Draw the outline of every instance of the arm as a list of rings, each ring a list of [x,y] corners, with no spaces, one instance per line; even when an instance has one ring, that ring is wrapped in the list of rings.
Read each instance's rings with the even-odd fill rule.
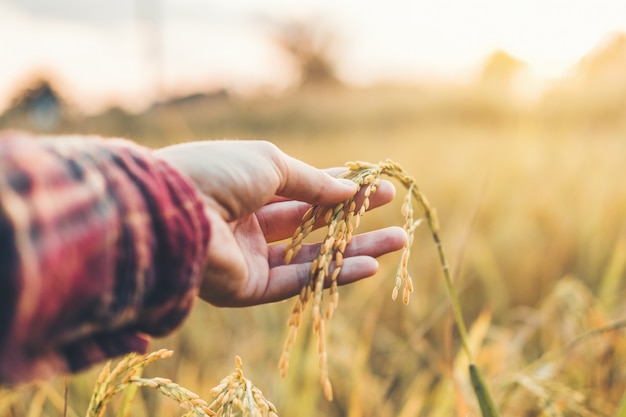
[[[289,265],[283,265],[284,239],[291,235],[310,204],[333,205],[354,195],[355,184],[341,180],[288,156],[267,141],[211,141],[182,144],[152,152],[127,142],[91,139],[45,141],[13,136],[0,141],[0,310],[0,382],[27,380],[69,370],[75,370],[127,351],[144,351],[147,341],[144,334],[162,335],[176,327],[188,312],[196,294],[213,305],[242,306],[278,301],[300,293],[320,243],[307,245]],[[345,253],[338,283],[345,284],[374,275],[378,267],[375,257],[402,248],[408,239],[399,226],[355,236]],[[394,186],[384,180],[370,200],[370,209],[393,200]]]
[[[125,141],[89,139],[36,140],[14,133],[0,139],[0,382],[13,382],[79,369],[106,358],[133,350],[144,351],[148,340],[144,334],[162,335],[176,327],[187,314],[197,293],[209,238],[209,226],[200,197],[189,180],[149,151]]]

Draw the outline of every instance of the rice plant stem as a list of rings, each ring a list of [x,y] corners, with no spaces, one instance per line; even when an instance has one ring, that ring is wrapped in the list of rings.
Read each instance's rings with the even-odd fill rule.
[[[442,268],[447,289],[450,299],[452,309],[462,346],[470,362],[474,362],[471,350],[469,346],[467,329],[462,314],[456,290],[454,286],[448,262],[444,252],[442,242],[439,233],[439,224],[437,218],[436,213],[414,183],[409,183],[402,181],[403,185],[410,189],[413,196],[421,205],[424,211],[433,239],[435,243]]]
[[[408,305],[413,288],[413,282],[407,270],[407,266],[415,230],[422,220],[426,220],[437,248],[440,263],[443,270],[446,287],[450,300],[455,324],[459,334],[462,349],[472,363],[473,358],[469,343],[469,339],[449,265],[444,252],[440,236],[436,211],[432,209],[425,196],[421,193],[414,180],[395,162],[389,160],[376,164],[358,161],[345,163],[349,169],[340,176],[352,180],[362,192],[363,200],[361,205],[357,210],[354,197],[338,204],[332,209],[312,206],[302,218],[300,226],[293,233],[291,241],[285,249],[285,265],[291,261],[302,245],[302,240],[311,230],[317,219],[322,217],[328,228],[327,235],[320,246],[319,252],[311,267],[307,283],[304,287],[288,321],[290,328],[279,366],[282,374],[286,373],[290,349],[304,308],[310,297],[314,297],[312,310],[313,326],[318,335],[321,372],[327,398],[332,399],[332,393],[327,375],[324,341],[324,320],[329,318],[336,305],[337,296],[335,287],[331,285],[331,301],[327,304],[322,304],[323,283],[330,273],[329,266],[335,259],[336,273],[341,266],[343,256],[338,256],[350,242],[353,230],[357,228],[370,203],[370,194],[376,192],[382,176],[387,176],[400,182],[407,190],[401,212],[405,219],[403,226],[408,238],[398,269],[392,294],[392,299],[396,299],[400,286],[404,283],[402,302]],[[415,221],[412,204],[413,200],[417,202],[424,215]],[[323,315],[323,307],[328,307],[329,314]],[[331,278],[335,281],[337,275],[333,274]]]
[[[470,362],[473,362],[473,356],[469,346],[467,329],[463,318],[457,293],[455,288],[447,259],[444,252],[442,242],[439,233],[439,225],[436,213],[418,187],[413,179],[405,174],[402,170],[392,165],[387,165],[388,169],[382,171],[386,174],[399,180],[406,189],[410,192],[417,202],[421,205],[438,252],[439,259],[441,264],[447,289],[449,295],[456,326],[458,331],[462,346]]]

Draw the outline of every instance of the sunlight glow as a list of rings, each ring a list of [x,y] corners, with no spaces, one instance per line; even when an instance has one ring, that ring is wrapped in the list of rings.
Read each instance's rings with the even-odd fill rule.
[[[71,98],[89,112],[117,102],[131,108],[139,108],[156,97],[155,84],[167,94],[220,86],[244,92],[264,87],[283,88],[292,81],[289,63],[270,37],[269,22],[293,19],[317,19],[336,34],[336,52],[339,74],[347,82],[364,85],[380,81],[416,81],[441,80],[464,82],[476,76],[486,56],[496,49],[502,49],[528,63],[534,79],[543,81],[563,75],[611,31],[626,31],[626,2],[619,0],[588,1],[584,0],[509,0],[443,1],[437,2],[398,0],[365,3],[354,0],[333,1],[329,0],[291,2],[278,0],[264,2],[243,0],[223,4],[193,0],[161,0],[163,19],[151,38],[149,32],[155,30],[151,22],[137,23],[130,7],[121,7],[118,1],[95,3],[91,7],[119,6],[119,21],[95,22],[81,21],[79,16],[63,18],[61,8],[54,17],[20,7],[16,1],[0,0],[0,43],[3,47],[0,69],[0,109],[21,84],[38,72],[49,73],[71,93]],[[148,38],[164,40],[159,44],[149,44]],[[30,0],[32,7],[41,2]]]

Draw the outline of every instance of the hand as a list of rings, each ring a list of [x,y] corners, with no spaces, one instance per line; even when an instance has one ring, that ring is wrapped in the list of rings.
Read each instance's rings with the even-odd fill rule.
[[[357,188],[353,181],[336,179],[328,173],[338,175],[343,169],[321,171],[285,154],[274,145],[264,141],[207,141],[181,144],[157,150],[155,154],[172,164],[191,179],[202,194],[211,226],[211,235],[205,271],[199,295],[204,300],[218,306],[245,306],[277,301],[296,295],[306,283],[311,262],[317,255],[319,244],[306,245],[288,266],[283,260],[284,244],[273,243],[290,237],[298,225],[304,212],[312,205],[333,205],[354,195]],[[338,279],[339,284],[345,284],[374,275],[379,267],[375,257],[403,248],[407,240],[406,232],[398,227],[391,227],[355,236],[345,252],[343,266]],[[395,189],[391,183],[382,180],[377,192],[370,197],[370,210],[394,199]]]

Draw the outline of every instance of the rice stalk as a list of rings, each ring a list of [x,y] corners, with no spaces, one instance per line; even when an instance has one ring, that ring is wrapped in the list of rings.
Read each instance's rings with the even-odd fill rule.
[[[215,399],[208,407],[214,411],[214,416],[221,417],[278,417],[276,407],[269,401],[265,399],[261,390],[254,386],[249,380],[244,377],[243,370],[242,359],[238,355],[235,359],[236,365],[236,371],[222,379],[218,385],[211,389],[210,393]]]
[[[176,401],[180,406],[189,411],[184,416],[214,416],[215,414],[201,398],[196,394],[166,378],[157,377],[151,378],[143,378],[139,376],[146,366],[161,358],[168,358],[174,353],[170,350],[163,349],[144,355],[140,355],[133,353],[126,355],[111,371],[111,361],[107,362],[97,379],[87,411],[86,417],[101,417],[114,395],[127,389],[132,386],[141,386],[155,389]]]
[[[307,283],[302,289],[292,309],[288,322],[289,329],[279,364],[281,375],[285,376],[288,369],[290,351],[297,335],[304,311],[310,302],[313,329],[317,335],[321,385],[328,400],[332,400],[332,386],[328,375],[327,356],[325,338],[325,321],[330,319],[338,304],[337,279],[342,265],[344,249],[350,242],[354,231],[359,225],[362,217],[369,207],[369,197],[376,192],[382,177],[389,177],[400,182],[406,190],[401,210],[404,221],[403,227],[408,237],[407,245],[403,248],[392,292],[392,299],[396,300],[402,288],[402,302],[408,305],[414,288],[413,281],[408,271],[408,264],[416,228],[425,220],[429,228],[436,246],[462,347],[471,363],[472,357],[467,332],[449,267],[440,238],[437,214],[417,185],[415,180],[403,170],[395,161],[387,160],[376,164],[360,161],[347,163],[348,170],[341,176],[354,181],[363,196],[363,202],[358,207],[354,196],[332,208],[313,206],[306,212],[285,249],[285,264],[289,263],[302,247],[304,238],[311,232],[315,223],[322,219],[327,228],[327,232],[321,243],[317,257],[312,263]],[[493,402],[476,367],[472,365],[470,369],[470,376],[482,409],[495,409]],[[330,277],[329,301],[324,302],[324,281]],[[414,201],[421,211],[421,216],[416,219]]]

